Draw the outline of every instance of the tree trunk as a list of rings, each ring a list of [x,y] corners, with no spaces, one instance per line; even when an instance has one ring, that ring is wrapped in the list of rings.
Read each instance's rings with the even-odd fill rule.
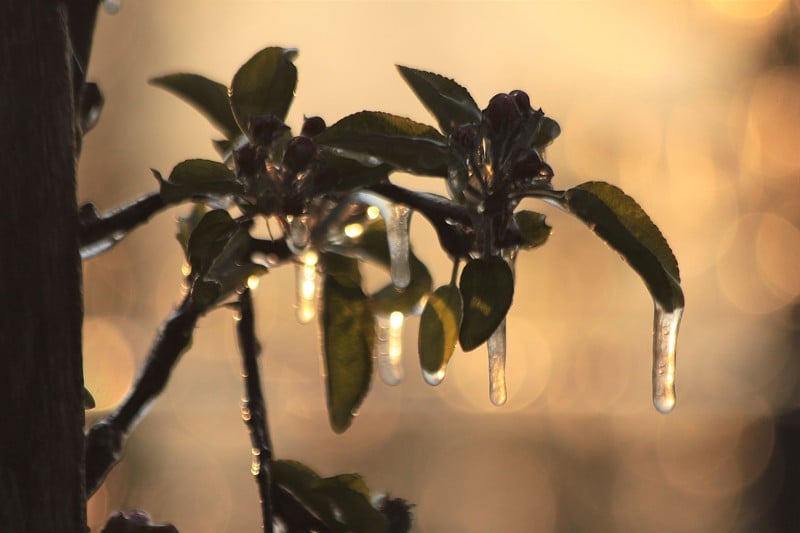
[[[82,313],[75,180],[74,100],[71,51],[65,7],[54,0],[4,0],[0,2],[0,196],[0,390],[0,532],[82,532],[86,530],[83,472],[83,432],[81,335]]]

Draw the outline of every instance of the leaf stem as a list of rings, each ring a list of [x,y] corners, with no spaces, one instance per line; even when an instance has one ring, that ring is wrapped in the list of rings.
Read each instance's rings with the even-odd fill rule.
[[[272,447],[269,431],[265,401],[262,392],[257,358],[261,349],[255,335],[252,297],[250,289],[245,289],[239,297],[240,315],[237,324],[238,340],[243,363],[243,375],[245,387],[245,396],[242,407],[242,417],[249,430],[252,448],[253,460],[251,472],[255,477],[258,486],[261,503],[263,529],[269,533],[273,531],[271,480]]]

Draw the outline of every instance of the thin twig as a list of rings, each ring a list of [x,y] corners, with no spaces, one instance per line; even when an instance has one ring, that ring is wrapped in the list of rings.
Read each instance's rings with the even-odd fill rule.
[[[86,445],[86,487],[88,496],[93,494],[101,485],[107,474],[120,459],[123,440],[143,414],[145,409],[165,387],[174,366],[185,349],[189,346],[197,320],[206,312],[208,308],[199,308],[192,306],[188,294],[179,306],[172,312],[159,331],[146,361],[129,394],[115,411],[93,425],[87,436]]]
[[[260,352],[260,346],[255,336],[254,315],[251,291],[246,288],[239,297],[240,311],[237,324],[238,340],[243,362],[243,375],[245,386],[245,396],[242,407],[242,417],[249,430],[253,457],[251,472],[255,477],[261,501],[262,527],[268,533],[273,532],[273,521],[271,488],[272,484],[271,475],[272,448],[268,425],[265,402],[262,392],[257,358]]]

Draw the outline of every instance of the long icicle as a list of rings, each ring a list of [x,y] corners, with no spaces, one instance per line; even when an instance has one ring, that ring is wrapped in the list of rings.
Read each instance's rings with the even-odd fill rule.
[[[302,255],[302,263],[295,263],[295,291],[296,313],[297,320],[302,324],[308,323],[314,319],[316,311],[317,276],[316,267],[318,260],[318,255],[314,250],[309,250]]]
[[[376,316],[376,336],[374,349],[377,361],[379,375],[384,383],[394,386],[402,382],[404,375],[402,364],[402,330],[404,315],[398,311],[394,311],[389,316],[383,315]]]
[[[505,317],[496,330],[492,334],[487,341],[489,372],[490,399],[494,405],[500,406],[506,403],[507,399],[507,391],[505,365],[506,363],[506,321]],[[501,255],[508,265],[513,276],[515,272],[515,264],[518,252],[517,248],[502,249]]]
[[[656,302],[654,307],[653,359],[652,380],[654,405],[658,411],[665,414],[672,411],[676,402],[675,380],[676,364],[676,345],[678,331],[684,308],[679,307],[671,311],[666,310]]]

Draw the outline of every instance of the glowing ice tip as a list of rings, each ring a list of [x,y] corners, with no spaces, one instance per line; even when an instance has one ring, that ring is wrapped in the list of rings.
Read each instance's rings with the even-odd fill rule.
[[[349,238],[355,238],[363,234],[364,229],[362,225],[358,223],[353,223],[345,226],[344,231],[345,235]]]

